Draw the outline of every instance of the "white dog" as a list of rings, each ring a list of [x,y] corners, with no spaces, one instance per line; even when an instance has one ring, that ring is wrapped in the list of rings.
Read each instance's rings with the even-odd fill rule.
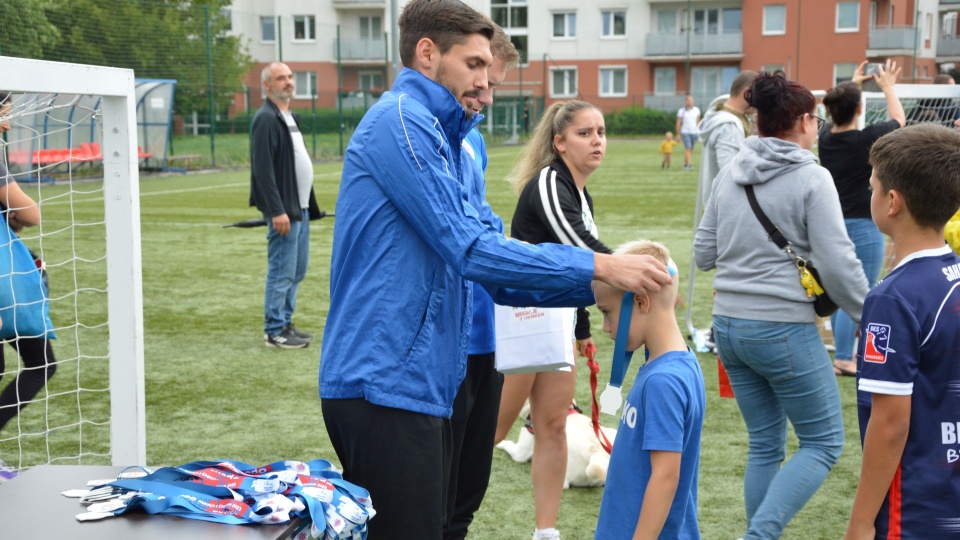
[[[571,487],[595,487],[604,485],[610,457],[602,447],[593,428],[590,417],[578,412],[572,412],[567,416],[566,429],[568,452],[568,459],[564,489]],[[505,451],[517,462],[530,461],[533,455],[534,435],[525,427],[520,430],[517,442],[505,440],[495,446]],[[613,445],[617,430],[612,428],[601,427],[609,442]],[[520,417],[525,419],[529,411],[529,403],[521,410]]]

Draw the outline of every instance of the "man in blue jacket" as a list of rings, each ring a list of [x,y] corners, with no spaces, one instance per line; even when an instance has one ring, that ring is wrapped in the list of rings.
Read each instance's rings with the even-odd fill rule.
[[[370,539],[441,539],[444,524],[451,448],[450,419],[453,401],[465,369],[472,310],[469,280],[484,284],[495,301],[516,305],[581,306],[593,303],[590,283],[594,278],[642,295],[672,281],[664,266],[652,258],[604,255],[568,246],[534,245],[508,240],[490,224],[492,209],[465,184],[464,176],[476,169],[462,155],[462,141],[479,120],[459,102],[486,89],[493,22],[458,0],[414,0],[407,4],[399,21],[402,70],[391,88],[364,117],[347,147],[338,201],[330,281],[331,305],[325,329],[319,379],[324,423],[348,480],[369,489],[377,515],[369,524]]]
[[[289,349],[307,347],[313,335],[299,330],[292,323],[298,288],[306,273],[309,256],[309,220],[322,217],[313,192],[313,164],[305,146],[299,126],[299,116],[291,112],[290,103],[295,89],[293,73],[286,64],[275,62],[262,69],[261,78],[268,98],[254,116],[251,129],[251,186],[250,205],[261,211],[267,223],[267,248],[268,262],[265,292],[265,307],[264,338],[267,346]]]

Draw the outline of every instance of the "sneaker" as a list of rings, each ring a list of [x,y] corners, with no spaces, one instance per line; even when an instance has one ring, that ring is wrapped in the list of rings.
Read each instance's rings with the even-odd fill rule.
[[[709,351],[714,354],[717,354],[717,348],[715,343],[714,330],[711,326],[709,334],[705,340],[704,344]]]
[[[560,534],[558,530],[554,528],[549,529],[539,530],[534,532],[532,540],[560,540]]]
[[[286,327],[292,334],[301,339],[308,341],[312,341],[315,336],[311,333],[299,330],[293,323],[289,323]]]
[[[310,342],[295,335],[288,326],[281,331],[281,333],[274,336],[267,336],[265,345],[269,347],[276,347],[286,349],[295,349],[307,347]]]
[[[4,462],[0,459],[0,483],[3,483],[18,476],[16,470],[10,467],[6,466]]]

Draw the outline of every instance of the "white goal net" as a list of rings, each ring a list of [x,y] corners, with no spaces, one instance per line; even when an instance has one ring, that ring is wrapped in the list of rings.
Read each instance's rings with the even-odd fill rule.
[[[138,155],[133,71],[128,70],[0,57],[4,77],[0,81],[0,96],[10,93],[0,110],[0,174],[8,170],[6,193],[7,224],[0,223],[0,332],[4,360],[0,375],[0,432],[0,460],[15,471],[44,463],[142,465],[145,459],[142,302],[139,221]],[[14,191],[22,191],[39,209],[40,221],[19,229]],[[39,282],[41,263],[46,284]],[[19,209],[25,216],[30,208]]]
[[[960,86],[954,85],[940,85],[926,84],[922,85],[908,84],[897,84],[895,89],[906,114],[907,125],[930,122],[951,127],[960,115]],[[884,121],[889,119],[885,97],[882,92],[864,92],[861,97],[864,113],[861,117],[861,122],[866,125]]]

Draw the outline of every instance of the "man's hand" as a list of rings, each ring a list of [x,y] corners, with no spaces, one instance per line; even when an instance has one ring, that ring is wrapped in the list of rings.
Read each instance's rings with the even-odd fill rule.
[[[287,214],[286,213],[276,216],[272,217],[272,226],[275,231],[279,234],[283,236],[287,235],[290,231],[290,220]]]
[[[645,298],[650,294],[659,292],[662,286],[672,283],[672,279],[665,266],[653,257],[648,255],[610,255],[595,253],[595,263],[594,278],[604,282],[618,289],[631,292]]]

